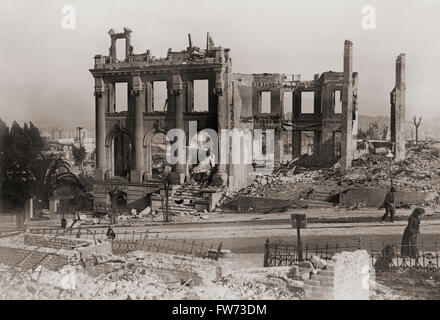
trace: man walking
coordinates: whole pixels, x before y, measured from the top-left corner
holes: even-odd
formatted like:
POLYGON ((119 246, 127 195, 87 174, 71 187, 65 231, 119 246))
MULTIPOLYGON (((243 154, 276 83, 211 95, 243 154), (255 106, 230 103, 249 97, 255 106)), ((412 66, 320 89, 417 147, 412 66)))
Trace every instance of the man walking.
POLYGON ((385 214, 382 216, 381 221, 384 222, 387 220, 388 216, 390 216, 390 222, 394 222, 395 209, 395 205, 394 192, 396 191, 394 187, 391 187, 389 192, 386 195, 383 205, 385 208, 385 214))

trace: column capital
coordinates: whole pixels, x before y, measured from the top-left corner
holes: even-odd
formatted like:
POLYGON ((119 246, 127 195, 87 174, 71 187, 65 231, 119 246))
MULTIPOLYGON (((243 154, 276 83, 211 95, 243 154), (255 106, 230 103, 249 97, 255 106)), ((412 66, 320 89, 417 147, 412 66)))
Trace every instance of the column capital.
POLYGON ((95 78, 95 89, 94 93, 96 97, 102 97, 106 90, 106 84, 102 78, 103 77, 99 77, 95 78))
POLYGON ((218 96, 223 96, 223 88, 219 87, 217 87, 213 89, 213 93, 218 96))
POLYGON ((177 96, 183 93, 183 89, 181 88, 173 88, 171 91, 173 92, 171 93, 177 96))
POLYGON ((134 89, 130 91, 131 95, 135 96, 139 96, 143 93, 144 89, 134 89))

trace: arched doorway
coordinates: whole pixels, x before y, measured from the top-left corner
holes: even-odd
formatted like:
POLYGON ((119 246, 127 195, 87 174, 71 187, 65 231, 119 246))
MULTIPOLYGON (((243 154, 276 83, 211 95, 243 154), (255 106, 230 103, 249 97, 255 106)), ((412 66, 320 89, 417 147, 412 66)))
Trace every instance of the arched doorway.
POLYGON ((114 136, 112 145, 113 165, 113 176, 117 177, 121 177, 125 178, 129 180, 129 177, 131 169, 131 152, 132 150, 131 145, 130 138, 128 134, 122 131, 117 131, 114 136))

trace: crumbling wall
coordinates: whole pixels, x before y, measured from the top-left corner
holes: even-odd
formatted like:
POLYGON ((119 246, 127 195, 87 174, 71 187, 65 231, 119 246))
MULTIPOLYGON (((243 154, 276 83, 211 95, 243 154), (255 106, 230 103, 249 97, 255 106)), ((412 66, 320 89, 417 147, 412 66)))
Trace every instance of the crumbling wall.
MULTIPOLYGON (((241 130, 245 133, 248 132, 252 136, 253 125, 252 121, 241 120, 246 119, 252 116, 252 96, 253 92, 252 81, 252 76, 246 75, 233 75, 236 79, 232 81, 233 87, 233 93, 234 123, 234 129, 241 130)), ((234 150, 230 144, 229 171, 229 185, 232 190, 238 190, 247 186, 252 180, 254 170, 252 164, 252 160, 249 164, 244 162, 245 156, 250 156, 244 154, 244 141, 243 141, 239 150, 234 150), (238 151, 240 151, 240 163, 233 163, 232 155, 238 151)))
MULTIPOLYGON (((355 188, 351 189, 348 189, 343 192, 339 194, 339 204, 343 206, 351 206, 356 204, 362 202, 367 206, 379 206, 383 203, 386 193, 390 190, 384 189, 380 189, 355 188)), ((422 204, 436 200, 437 194, 434 192, 415 192, 396 191, 395 194, 395 201, 396 205, 403 205, 422 204)))
POLYGON ((325 270, 320 270, 318 274, 312 274, 311 279, 304 280, 304 298, 308 300, 369 300, 369 286, 370 280, 369 276, 370 264, 369 253, 365 250, 359 250, 354 252, 343 252, 337 253, 333 256, 332 260, 328 262, 325 270))

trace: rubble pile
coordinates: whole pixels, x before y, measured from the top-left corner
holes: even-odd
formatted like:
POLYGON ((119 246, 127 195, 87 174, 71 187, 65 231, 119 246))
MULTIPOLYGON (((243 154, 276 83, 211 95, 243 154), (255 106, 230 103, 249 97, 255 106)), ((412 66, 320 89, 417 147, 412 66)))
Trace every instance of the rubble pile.
POLYGON ((0 265, 0 299, 176 299, 299 299, 299 294, 291 289, 293 280, 289 280, 285 274, 281 276, 272 274, 267 270, 263 273, 249 273, 242 268, 235 272, 222 274, 218 272, 219 267, 205 260, 177 256, 165 254, 136 251, 124 257, 108 256, 101 255, 95 257, 95 263, 89 267, 81 264, 68 265, 57 271, 52 271, 45 269, 40 266, 33 270, 26 272, 18 272, 5 265, 0 265), (93 273, 93 268, 99 268, 98 272, 93 273))
POLYGON ((433 144, 431 145, 425 145, 407 150, 407 156, 405 160, 400 162, 395 163, 387 159, 382 155, 372 154, 368 154, 361 158, 353 161, 353 165, 348 174, 339 178, 338 183, 340 185, 386 186, 389 186, 390 180, 390 176, 392 173, 394 185, 408 191, 440 191, 440 144, 433 144))
POLYGON ((295 279, 305 280, 310 279, 312 274, 318 274, 320 270, 326 270, 329 264, 334 264, 334 262, 330 260, 325 260, 317 256, 313 256, 309 261, 303 261, 298 263, 291 268, 290 272, 290 276, 295 279))
POLYGON ((250 196, 285 199, 292 196, 292 194, 297 194, 305 190, 307 186, 313 186, 318 180, 322 179, 324 175, 322 170, 311 170, 294 168, 287 170, 280 170, 272 175, 256 174, 254 181, 245 188, 238 192, 237 196, 250 196))

